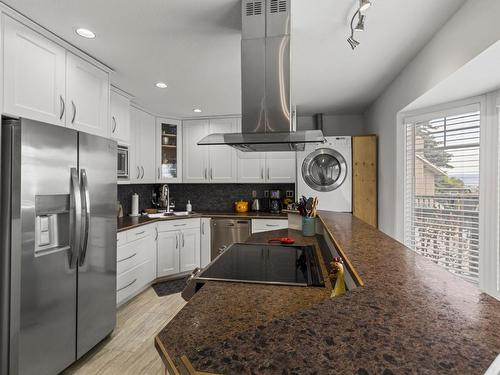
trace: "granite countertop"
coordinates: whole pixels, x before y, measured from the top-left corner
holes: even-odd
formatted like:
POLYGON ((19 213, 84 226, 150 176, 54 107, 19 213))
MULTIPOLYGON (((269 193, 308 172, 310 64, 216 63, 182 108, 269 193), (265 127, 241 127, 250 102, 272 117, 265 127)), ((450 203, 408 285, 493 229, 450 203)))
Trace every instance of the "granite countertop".
POLYGON ((128 216, 117 219, 117 231, 119 232, 155 222, 169 220, 177 220, 193 218, 208 217, 228 218, 261 219, 286 219, 288 214, 284 213, 278 214, 262 212, 254 212, 240 213, 220 211, 200 211, 198 212, 194 212, 186 216, 168 216, 160 218, 151 219, 145 216, 133 217, 128 216))
MULTIPOLYGON (((157 336, 156 345, 164 361, 180 366, 182 356, 186 356, 197 370, 227 374, 483 374, 500 352, 500 301, 482 293, 474 286, 449 273, 388 236, 349 214, 319 212, 320 219, 332 240, 349 259, 363 280, 365 285, 333 299, 327 298, 316 289, 229 283, 207 283, 157 336)), ((299 238, 300 232, 285 230, 251 236, 251 241, 260 242, 271 236, 291 235, 299 238)))

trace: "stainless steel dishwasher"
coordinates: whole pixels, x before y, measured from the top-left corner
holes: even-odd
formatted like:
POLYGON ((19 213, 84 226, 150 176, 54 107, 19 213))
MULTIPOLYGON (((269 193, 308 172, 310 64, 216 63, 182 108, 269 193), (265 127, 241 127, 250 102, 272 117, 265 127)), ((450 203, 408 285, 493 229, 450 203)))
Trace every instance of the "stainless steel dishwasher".
POLYGON ((251 220, 239 219, 216 219, 212 218, 211 223, 211 260, 216 258, 222 250, 234 243, 244 242, 251 236, 251 220))

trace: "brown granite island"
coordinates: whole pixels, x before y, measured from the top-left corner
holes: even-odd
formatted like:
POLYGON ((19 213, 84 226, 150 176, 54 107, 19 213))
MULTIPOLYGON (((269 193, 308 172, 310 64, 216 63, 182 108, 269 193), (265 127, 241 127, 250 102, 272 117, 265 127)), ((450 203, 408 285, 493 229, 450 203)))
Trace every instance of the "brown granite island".
MULTIPOLYGON (((155 345, 170 374, 192 374, 204 372, 226 374, 483 374, 500 352, 500 301, 479 292, 477 288, 442 269, 381 232, 348 214, 320 212, 319 217, 325 231, 325 238, 332 241, 346 260, 352 264, 364 283, 363 287, 356 288, 341 296, 331 299, 325 289, 208 282, 155 338, 155 345)), ((311 240, 301 237, 299 232, 287 230, 259 234, 249 239, 254 242, 262 242, 271 237, 289 235, 298 239, 298 243, 311 240)))

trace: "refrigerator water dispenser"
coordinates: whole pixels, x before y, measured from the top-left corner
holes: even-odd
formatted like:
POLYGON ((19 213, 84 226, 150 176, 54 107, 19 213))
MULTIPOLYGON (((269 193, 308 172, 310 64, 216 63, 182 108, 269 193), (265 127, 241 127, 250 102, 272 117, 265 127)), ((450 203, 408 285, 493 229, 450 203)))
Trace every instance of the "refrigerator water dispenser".
POLYGON ((63 251, 69 249, 69 230, 70 218, 69 214, 70 210, 69 195, 36 195, 35 200, 35 256, 40 256, 58 251, 63 251))

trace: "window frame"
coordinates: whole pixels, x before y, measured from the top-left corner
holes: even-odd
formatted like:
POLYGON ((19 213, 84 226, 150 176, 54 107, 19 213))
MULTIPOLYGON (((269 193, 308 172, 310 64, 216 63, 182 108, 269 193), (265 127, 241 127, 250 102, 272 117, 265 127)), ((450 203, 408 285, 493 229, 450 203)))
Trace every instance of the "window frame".
POLYGON ((478 106, 481 114, 480 123, 480 160, 479 165, 480 171, 479 198, 480 202, 479 229, 479 288, 483 291, 500 300, 500 167, 500 90, 486 94, 466 99, 406 112, 402 111, 397 114, 396 145, 396 169, 394 185, 396 196, 395 215, 396 219, 395 236, 403 244, 405 240, 405 198, 407 182, 406 169, 407 161, 406 124, 429 120, 433 118, 453 115, 458 112, 462 112, 478 106), (497 204, 491 204, 492 200, 497 204))

